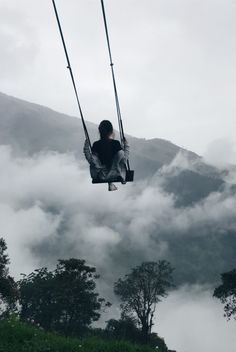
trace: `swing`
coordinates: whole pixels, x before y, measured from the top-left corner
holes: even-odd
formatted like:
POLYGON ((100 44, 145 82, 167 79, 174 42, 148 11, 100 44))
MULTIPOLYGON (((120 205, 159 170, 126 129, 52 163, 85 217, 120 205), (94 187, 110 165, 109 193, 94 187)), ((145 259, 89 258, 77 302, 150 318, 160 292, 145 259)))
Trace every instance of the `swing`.
MULTIPOLYGON (((122 119, 119 100, 116 83, 114 68, 114 64, 112 58, 110 42, 107 23, 105 9, 103 0, 101 0, 101 4, 106 38, 109 56, 112 77, 116 108, 121 143, 124 144, 125 138, 122 119)), ((92 151, 91 143, 84 117, 79 98, 77 87, 75 81, 72 68, 65 41, 60 21, 56 5, 55 0, 52 0, 54 10, 56 18, 57 23, 59 30, 65 54, 67 63, 67 67, 70 73, 71 78, 73 87, 75 94, 78 107, 86 139, 88 140, 90 151, 92 151)), ((127 160, 126 167, 126 177, 125 182, 133 182, 134 176, 134 171, 130 169, 129 159, 127 160)), ((92 184, 121 182, 124 183, 121 177, 117 177, 119 178, 106 180, 92 179, 92 184)))
MULTIPOLYGON (((120 175, 118 178, 106 180, 94 179, 92 179, 92 183, 95 184, 101 184, 110 182, 113 183, 123 183, 123 181, 120 175)), ((126 170, 126 176, 125 183, 129 182, 133 182, 134 176, 134 171, 132 170, 126 170)))

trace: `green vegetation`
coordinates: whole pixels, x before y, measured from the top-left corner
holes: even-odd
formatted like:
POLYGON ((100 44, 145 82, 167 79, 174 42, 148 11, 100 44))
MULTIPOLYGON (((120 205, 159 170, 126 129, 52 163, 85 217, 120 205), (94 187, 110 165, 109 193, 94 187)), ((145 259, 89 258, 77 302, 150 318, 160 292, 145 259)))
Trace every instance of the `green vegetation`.
POLYGON ((101 310, 105 307, 109 307, 111 305, 100 297, 96 290, 96 284, 95 280, 99 278, 95 268, 86 265, 84 260, 74 259, 59 260, 55 270, 49 271, 46 267, 36 270, 27 276, 27 275, 19 282, 20 294, 19 305, 20 303, 20 318, 24 321, 32 320, 37 323, 47 331, 51 331, 63 334, 67 336, 77 336, 78 331, 81 333, 89 327, 91 323, 99 319, 101 310))
POLYGON ((149 347, 135 345, 125 341, 111 340, 104 340, 100 338, 93 337, 81 340, 74 338, 68 338, 50 333, 46 333, 38 328, 22 323, 17 320, 7 320, 3 321, 0 321, 0 352, 78 352, 151 352, 155 350, 149 347))
POLYGON ((172 286, 172 268, 169 263, 164 260, 157 262, 145 262, 135 268, 122 279, 118 280, 115 284, 115 294, 120 297, 121 304, 120 309, 121 314, 120 319, 110 319, 104 328, 94 328, 93 322, 98 321, 105 308, 109 308, 111 304, 101 297, 97 291, 96 282, 99 278, 95 268, 87 265, 84 260, 73 258, 65 260, 59 259, 55 269, 40 268, 27 275, 17 282, 9 275, 9 259, 6 253, 7 247, 4 239, 0 239, 0 352, 21 352, 72 351, 97 352, 101 351, 147 352, 156 349, 161 352, 169 352, 164 340, 152 331, 153 319, 157 304, 165 297, 172 286))
POLYGON ((17 284, 14 280, 9 274, 9 270, 8 265, 10 262, 9 258, 6 252, 7 248, 6 241, 2 238, 0 238, 0 315, 3 315, 3 313, 8 313, 8 311, 13 311, 15 306, 15 302, 17 301, 18 297, 18 293, 17 284), (5 309, 3 311, 3 305, 5 309))

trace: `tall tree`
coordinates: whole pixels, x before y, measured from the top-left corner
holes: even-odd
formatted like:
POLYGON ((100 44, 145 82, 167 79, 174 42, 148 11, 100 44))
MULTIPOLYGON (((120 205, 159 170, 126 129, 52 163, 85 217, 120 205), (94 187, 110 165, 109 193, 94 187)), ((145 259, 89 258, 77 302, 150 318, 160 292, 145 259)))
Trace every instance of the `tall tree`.
POLYGON ((10 312, 14 311, 16 302, 18 297, 18 294, 17 285, 13 278, 9 275, 9 270, 8 266, 10 262, 9 258, 6 252, 7 250, 7 246, 5 240, 2 238, 0 238, 0 314, 3 315, 7 314, 10 312))
POLYGON ((102 307, 109 304, 95 292, 96 286, 95 280, 98 276, 95 268, 86 265, 84 260, 73 259, 67 260, 60 260, 54 271, 49 271, 45 268, 40 269, 35 271, 29 275, 24 277, 20 282, 20 298, 21 310, 20 314, 22 319, 27 320, 32 320, 48 330, 56 331, 68 335, 77 335, 82 334, 91 323, 99 319, 102 307))
POLYGON ((168 296, 168 291, 173 285, 173 280, 172 275, 173 269, 168 261, 162 260, 157 262, 145 262, 134 269, 122 279, 121 278, 115 283, 114 290, 115 294, 119 296, 122 302, 121 307, 123 314, 128 315, 134 315, 138 320, 142 330, 143 338, 144 342, 147 343, 150 336, 153 323, 154 314, 156 310, 157 303, 161 301, 162 298, 168 296))
POLYGON ((235 320, 236 318, 236 269, 233 270, 229 272, 225 273, 224 272, 221 276, 222 284, 214 290, 214 292, 213 296, 219 299, 224 304, 224 308, 225 316, 229 319, 233 316, 235 320))

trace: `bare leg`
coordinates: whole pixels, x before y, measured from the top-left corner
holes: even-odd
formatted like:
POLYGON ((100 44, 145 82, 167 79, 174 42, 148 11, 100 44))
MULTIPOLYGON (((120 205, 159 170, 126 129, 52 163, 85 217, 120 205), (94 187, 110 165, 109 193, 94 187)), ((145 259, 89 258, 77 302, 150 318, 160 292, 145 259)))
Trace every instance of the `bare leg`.
POLYGON ((114 184, 109 182, 108 185, 108 191, 115 191, 119 189, 114 185, 114 184))
POLYGON ((101 163, 99 159, 96 155, 92 155, 92 161, 90 165, 90 172, 92 179, 98 179, 105 180, 107 176, 107 172, 108 172, 104 166, 101 163))

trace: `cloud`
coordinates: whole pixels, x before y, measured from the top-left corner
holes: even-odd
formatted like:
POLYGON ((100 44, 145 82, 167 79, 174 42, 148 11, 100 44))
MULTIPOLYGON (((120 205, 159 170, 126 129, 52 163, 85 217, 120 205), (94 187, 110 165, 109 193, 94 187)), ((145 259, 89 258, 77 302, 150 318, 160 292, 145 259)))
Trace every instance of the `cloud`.
MULTIPOLYGON (((234 262, 234 256, 231 252, 234 239, 229 233, 234 233, 236 228, 236 202, 233 189, 229 187, 219 192, 212 193, 206 199, 185 208, 178 208, 175 204, 175 196, 164 191, 158 174, 150 181, 137 182, 120 187, 118 192, 107 192, 106 185, 92 186, 85 163, 77 163, 73 154, 43 153, 30 158, 18 158, 13 156, 9 147, 0 146, 0 159, 2 170, 0 177, 0 204, 8 216, 1 217, 7 237, 23 236, 25 250, 32 254, 33 261, 43 265, 55 263, 59 256, 81 256, 98 267, 108 281, 112 278, 144 260, 153 260, 167 257, 177 268, 179 282, 184 282, 188 276, 192 274, 192 281, 207 281, 216 280, 220 272, 208 276, 211 270, 202 271, 207 262, 209 255, 217 261, 217 269, 222 270, 234 262), (183 265, 186 261, 192 262, 192 268, 183 265), (228 245, 217 245, 217 241, 226 241, 228 245), (184 246, 187 254, 181 259, 184 246), (111 274, 110 267, 116 268, 111 274), (199 255, 203 259, 199 263, 199 255), (202 246, 206 247, 202 253, 202 246)), ((19 270, 17 265, 13 271, 19 270)))
POLYGON ((166 301, 160 304, 158 316, 156 323, 156 327, 159 332, 160 336, 164 336, 167 344, 171 349, 184 352, 192 351, 190 352, 209 351, 220 352, 224 350, 229 352, 233 352, 235 348, 235 321, 227 322, 223 315, 223 307, 218 301, 212 298, 212 291, 206 287, 198 286, 183 286, 168 297, 166 301))
POLYGON ((222 168, 227 167, 231 164, 235 164, 236 162, 236 148, 234 140, 229 138, 222 138, 213 141, 209 144, 206 151, 204 155, 204 157, 207 162, 222 168))
POLYGON ((33 268, 37 268, 39 264, 38 260, 32 254, 30 246, 40 244, 43 239, 54 235, 55 232, 58 225, 59 217, 51 217, 50 215, 43 212, 40 206, 35 205, 28 209, 15 209, 7 205, 0 204, 0 211, 1 236, 6 238, 10 256, 13 274, 19 277, 19 274, 32 271, 33 268))

